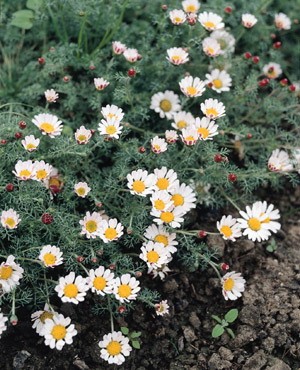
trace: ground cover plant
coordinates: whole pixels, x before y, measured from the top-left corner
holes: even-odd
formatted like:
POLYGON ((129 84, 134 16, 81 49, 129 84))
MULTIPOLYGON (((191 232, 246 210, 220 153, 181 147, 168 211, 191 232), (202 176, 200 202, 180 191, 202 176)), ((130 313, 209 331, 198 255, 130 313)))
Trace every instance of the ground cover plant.
MULTIPOLYGON (((258 244, 268 240, 270 253, 276 251, 276 235, 281 228, 281 213, 278 205, 266 201, 265 190, 281 192, 298 184, 300 167, 299 130, 299 63, 297 2, 259 1, 250 2, 213 0, 201 3, 195 0, 161 2, 134 0, 73 2, 30 0, 26 2, 11 1, 2 5, 1 32, 0 180, 1 254, 0 277, 1 297, 0 332, 4 339, 8 329, 18 325, 18 310, 25 308, 36 332, 51 349, 62 351, 80 335, 77 324, 59 311, 63 302, 78 307, 87 300, 90 312, 101 320, 102 336, 98 338, 99 357, 111 364, 122 365, 144 339, 136 329, 120 325, 120 319, 132 313, 137 302, 141 302, 156 316, 167 317, 171 304, 159 291, 160 285, 176 267, 183 271, 197 272, 212 268, 218 279, 219 294, 224 300, 223 318, 228 311, 225 301, 236 301, 248 287, 241 271, 236 271, 219 258, 217 247, 207 244, 207 237, 218 235, 233 247, 237 240, 250 240, 258 244), (213 218, 215 211, 222 212, 222 217, 213 218)), ((219 318, 223 332, 231 321, 225 321, 219 318)))

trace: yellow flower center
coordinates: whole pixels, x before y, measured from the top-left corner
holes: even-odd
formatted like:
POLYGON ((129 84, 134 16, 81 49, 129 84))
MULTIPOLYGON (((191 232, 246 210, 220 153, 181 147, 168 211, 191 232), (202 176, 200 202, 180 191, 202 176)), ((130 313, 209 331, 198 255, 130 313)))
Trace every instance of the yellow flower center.
POLYGON ((133 182, 132 187, 134 191, 138 193, 142 193, 146 188, 146 187, 143 181, 137 180, 133 182))
POLYGON ((56 186, 60 187, 61 185, 61 181, 56 177, 51 177, 49 180, 49 186, 53 185, 56 186))
POLYGON ((195 13, 197 10, 196 6, 192 4, 191 4, 187 6, 186 7, 185 11, 188 13, 195 13))
POLYGON ((117 131, 116 127, 114 125, 110 125, 106 127, 106 134, 111 135, 115 134, 117 131))
POLYGON ((256 218, 250 218, 248 221, 248 225, 251 230, 255 231, 259 231, 261 228, 261 222, 256 218))
POLYGON ((180 23, 184 20, 180 17, 175 17, 174 20, 176 23, 180 23))
POLYGON ((187 87, 187 91, 188 95, 192 96, 196 95, 197 91, 198 90, 194 87, 192 86, 188 86, 190 87, 187 87))
POLYGON ((214 108, 210 108, 206 109, 206 115, 210 117, 214 117, 218 116, 218 111, 214 108))
POLYGON ((16 223, 14 219, 12 218, 8 218, 5 220, 5 224, 10 228, 14 228, 16 225, 16 223))
POLYGON ((181 120, 177 122, 177 125, 178 129, 182 129, 187 127, 187 122, 183 120, 181 120))
POLYGON ((81 134, 77 136, 77 140, 80 141, 86 141, 87 139, 86 135, 82 134, 81 134))
POLYGON ((52 330, 51 333, 54 339, 59 340, 64 339, 66 335, 67 331, 65 327, 66 326, 60 325, 55 325, 52 330))
POLYGON ((36 148, 36 145, 32 143, 28 143, 26 146, 27 151, 28 150, 31 150, 36 148))
POLYGON ((209 137, 209 133, 210 133, 208 129, 203 127, 199 127, 198 130, 198 132, 201 138, 203 139, 207 139, 208 135, 209 137))
POLYGON ((3 265, 5 266, 0 267, 0 279, 7 280, 12 276, 13 272, 13 270, 11 266, 7 266, 3 265))
POLYGON ((110 228, 107 228, 104 234, 105 234, 105 236, 108 240, 112 240, 116 238, 117 237, 117 233, 116 229, 112 228, 108 227, 110 228))
POLYGON ((97 277, 95 277, 93 281, 93 286, 98 290, 103 290, 106 286, 106 279, 102 278, 104 277, 99 276, 97 277))
POLYGON ((165 178, 159 178, 156 183, 156 185, 159 189, 160 190, 166 190, 168 188, 169 184, 169 180, 165 178))
POLYGON ((76 285, 74 284, 69 284, 64 287, 64 295, 69 298, 74 298, 76 297, 78 293, 78 289, 76 285))
POLYGON ((173 62, 179 62, 183 59, 182 58, 181 56, 174 55, 176 56, 172 56, 171 59, 173 62))
POLYGON ((170 101, 166 99, 163 99, 160 103, 159 105, 161 109, 165 112, 168 112, 172 109, 172 105, 170 101))
POLYGON ((122 349, 121 344, 119 342, 115 341, 111 341, 106 347, 106 349, 110 356, 116 356, 120 354, 122 349))
POLYGON ((180 206, 182 206, 184 203, 184 197, 180 194, 174 194, 171 199, 172 199, 173 202, 175 207, 180 206))
POLYGON ((159 254, 155 251, 151 251, 147 253, 147 258, 148 262, 152 263, 156 263, 159 259, 159 254))
POLYGON ((268 217, 262 221, 260 222, 263 223, 268 223, 272 220, 268 217))
POLYGON ((214 87, 218 89, 222 88, 223 84, 221 80, 219 79, 214 79, 212 82, 214 87))
POLYGON ((163 222, 168 223, 172 222, 174 220, 174 216, 172 212, 162 212, 160 216, 160 218, 163 222))
POLYGON ((94 220, 90 220, 86 222, 85 227, 88 232, 91 233, 95 232, 97 229, 97 224, 94 220))
POLYGON ((156 144, 154 146, 153 144, 153 149, 155 152, 159 152, 161 149, 160 145, 156 144))
POLYGON ((23 170, 21 170, 19 174, 20 177, 27 177, 31 176, 31 172, 29 170, 25 169, 23 170))
POLYGON ((43 256, 43 260, 45 264, 46 266, 47 264, 47 266, 55 264, 56 260, 56 256, 51 253, 47 253, 43 256))
POLYGON ((168 244, 168 239, 165 235, 159 234, 156 237, 155 235, 154 241, 160 243, 164 244, 164 246, 167 246, 168 244))
POLYGON ((154 202, 154 207, 158 210, 162 211, 165 207, 166 206, 164 201, 159 199, 154 202))
POLYGON ((55 128, 54 125, 50 123, 45 122, 41 124, 39 128, 43 131, 47 133, 48 134, 53 132, 54 130, 55 132, 55 128))
POLYGON ((185 137, 185 141, 190 142, 196 141, 196 138, 190 135, 190 136, 185 137))
POLYGON ((132 290, 130 286, 126 284, 121 284, 118 288, 118 295, 122 298, 128 298, 131 294, 132 290))
POLYGON ((38 170, 36 173, 36 175, 37 179, 42 180, 46 178, 48 174, 46 170, 44 169, 40 169, 42 170, 38 170))
POLYGON ((116 115, 112 113, 108 113, 107 116, 107 118, 111 118, 118 117, 116 115))
POLYGON ((233 289, 234 285, 234 280, 232 278, 228 278, 224 283, 223 288, 225 289, 223 290, 230 291, 233 289))
POLYGON ((215 28, 215 23, 211 21, 206 21, 208 22, 204 22, 203 24, 206 28, 213 29, 215 28))
POLYGON ((226 237, 230 237, 232 235, 232 231, 230 227, 226 225, 225 225, 220 228, 220 232, 226 237))
POLYGON ((39 318, 42 323, 45 323, 45 320, 48 319, 52 319, 54 315, 54 314, 48 311, 44 311, 39 318))
POLYGON ((207 47, 206 49, 206 53, 209 55, 214 55, 215 54, 215 50, 211 47, 207 47))
POLYGON ((76 189, 76 192, 78 196, 84 196, 86 192, 85 188, 84 187, 80 187, 76 189))

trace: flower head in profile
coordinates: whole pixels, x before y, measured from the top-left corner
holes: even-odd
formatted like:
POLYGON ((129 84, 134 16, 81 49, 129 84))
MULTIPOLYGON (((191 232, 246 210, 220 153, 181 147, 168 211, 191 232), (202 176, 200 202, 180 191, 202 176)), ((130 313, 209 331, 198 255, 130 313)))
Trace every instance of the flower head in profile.
POLYGON ((104 107, 102 107, 101 112, 101 113, 106 121, 114 119, 116 123, 116 121, 117 121, 121 122, 124 116, 123 110, 117 106, 115 105, 109 105, 109 104, 104 107))
POLYGON ((166 58, 169 62, 175 65, 178 65, 187 63, 189 60, 189 55, 183 48, 179 47, 172 47, 174 48, 167 49, 167 54, 168 56, 166 58))
POLYGON ((204 101, 204 103, 201 103, 201 109, 202 111, 205 116, 211 119, 215 119, 225 116, 225 108, 224 104, 216 99, 209 98, 204 101))
POLYGON ((223 276, 221 280, 222 288, 222 292, 225 299, 226 300, 235 300, 242 296, 242 292, 243 293, 245 289, 245 285, 246 281, 245 280, 242 276, 241 273, 238 273, 234 271, 227 273, 223 276))
POLYGON ((76 331, 74 324, 71 324, 71 320, 69 317, 65 318, 62 314, 56 314, 51 318, 46 318, 43 330, 43 335, 45 339, 45 345, 49 346, 52 349, 56 348, 57 350, 61 350, 65 344, 72 344, 73 338, 77 333, 77 329, 76 331))
POLYGON ((59 94, 53 89, 49 89, 51 90, 46 90, 44 93, 46 100, 49 103, 55 103, 58 98, 59 98, 59 94))
POLYGON ((277 29, 280 30, 287 30, 291 29, 291 24, 292 24, 291 20, 286 14, 282 13, 279 13, 275 15, 274 19, 274 23, 277 29))
POLYGON ((82 125, 79 129, 76 130, 75 135, 75 140, 76 140, 78 144, 87 144, 92 136, 92 134, 91 130, 84 128, 86 127, 82 125))
POLYGON ((21 142, 24 148, 29 152, 36 151, 40 143, 40 139, 34 137, 34 135, 28 135, 30 136, 25 136, 23 140, 21 142))
POLYGON ((205 29, 209 31, 215 31, 213 30, 223 29, 225 25, 222 21, 222 17, 214 13, 205 11, 205 12, 199 14, 198 19, 198 20, 205 29))
POLYGON ((199 136, 197 128, 193 125, 183 129, 182 132, 182 134, 180 136, 182 140, 186 145, 191 146, 196 144, 199 138, 199 136))
POLYGON ((36 114, 32 120, 33 123, 39 128, 43 135, 47 135, 51 138, 55 138, 55 136, 57 136, 61 135, 62 127, 63 129, 62 121, 59 120, 57 116, 50 114, 46 113, 42 113, 42 114, 37 115, 36 114))
POLYGON ((119 330, 118 332, 114 331, 114 332, 104 335, 103 339, 99 342, 99 346, 101 349, 101 353, 100 357, 106 361, 110 364, 120 365, 125 361, 125 357, 129 356, 132 348, 129 344, 129 338, 125 337, 119 330))
POLYGON ((177 131, 173 130, 166 130, 165 133, 165 138, 167 142, 167 143, 171 144, 175 143, 178 139, 178 136, 177 131))
POLYGON ((206 117, 202 117, 201 119, 197 117, 195 122, 195 126, 197 129, 199 135, 199 139, 204 141, 208 140, 212 140, 214 136, 218 135, 218 125, 213 121, 206 117))
POLYGON ((180 88, 184 95, 188 97, 197 97, 201 96, 204 92, 206 88, 205 87, 205 82, 200 80, 200 78, 196 77, 195 78, 191 76, 186 76, 186 77, 182 79, 179 83, 180 88))
POLYGON ((43 263, 45 267, 50 267, 52 268, 62 264, 63 260, 62 256, 63 254, 59 248, 55 246, 50 245, 46 245, 44 246, 43 246, 40 253, 39 258, 43 263))
POLYGON ((79 182, 74 185, 74 191, 78 197, 85 198, 91 190, 91 189, 86 182, 79 182))
POLYGON ((222 54, 222 51, 220 43, 214 38, 212 37, 207 37, 203 39, 202 43, 202 47, 203 51, 207 56, 212 57, 216 57, 221 54, 222 54))
POLYGON ((180 111, 180 112, 174 114, 173 117, 174 122, 171 123, 172 127, 178 130, 182 131, 182 130, 192 126, 195 122, 195 119, 193 115, 189 112, 184 111, 180 111))
POLYGON ((268 168, 270 171, 277 172, 288 172, 293 171, 293 164, 287 152, 283 150, 278 149, 274 149, 276 150, 273 150, 269 159, 268 160, 268 168))
POLYGON ((125 58, 128 62, 133 63, 141 59, 142 58, 137 49, 131 48, 127 48, 123 53, 123 54, 125 58))
POLYGON ((196 13, 198 12, 200 8, 200 4, 198 0, 184 0, 183 2, 182 0, 182 4, 183 10, 187 13, 196 13))
POLYGON ((175 10, 170 11, 169 15, 170 21, 171 19, 172 24, 176 25, 180 25, 184 23, 186 20, 186 15, 184 11, 183 10, 179 10, 175 9, 175 10))
POLYGON ((109 82, 103 78, 102 77, 100 78, 94 78, 94 82, 95 88, 99 91, 101 91, 105 89, 110 83, 111 82, 109 82))
POLYGON ((279 77, 282 73, 282 69, 280 65, 277 63, 271 62, 269 63, 263 67, 263 71, 266 76, 271 79, 275 79, 279 77))
POLYGON ((256 24, 258 20, 257 19, 254 15, 247 13, 246 13, 242 15, 242 25, 246 28, 251 28, 256 24))
POLYGON ((31 160, 25 161, 18 160, 18 161, 15 166, 15 170, 11 172, 19 179, 22 180, 27 180, 32 179, 32 178, 34 174, 34 164, 31 160))
POLYGON ((152 194, 154 186, 156 179, 154 174, 148 174, 148 171, 140 169, 133 171, 127 175, 127 179, 128 181, 127 185, 130 190, 130 194, 137 195, 145 197, 147 195, 152 194))
POLYGON ((17 228, 19 223, 20 223, 21 219, 19 215, 16 211, 11 208, 6 211, 2 211, 0 218, 1 222, 1 225, 6 229, 12 230, 17 228))
POLYGON ((114 294, 116 299, 120 301, 121 303, 125 302, 129 302, 131 300, 135 300, 139 291, 140 291, 139 282, 135 277, 133 277, 129 274, 124 274, 120 277, 117 277, 114 282, 114 286, 113 293, 114 294))
POLYGON ((60 277, 58 284, 55 288, 55 290, 58 294, 62 301, 63 302, 68 302, 76 304, 83 301, 86 295, 87 290, 89 290, 89 286, 86 279, 81 276, 75 277, 75 273, 73 271, 64 277, 60 277))
POLYGON ((112 47, 114 54, 119 55, 124 53, 124 52, 127 48, 127 46, 119 41, 113 41, 112 43, 112 47))
POLYGON ((218 220, 217 223, 217 227, 223 238, 223 239, 227 240, 236 241, 236 237, 237 238, 243 235, 242 234, 240 226, 236 219, 231 216, 232 215, 226 216, 224 215, 219 222, 218 220))
POLYGON ((166 90, 165 92, 161 92, 157 93, 152 96, 151 101, 150 109, 152 109, 157 113, 159 113, 160 117, 163 118, 171 119, 176 112, 180 111, 181 107, 178 95, 176 94, 172 91, 166 90))
POLYGON ((157 315, 159 316, 163 316, 169 314, 169 306, 167 302, 167 300, 163 300, 157 304, 155 304, 155 310, 157 315))
POLYGON ((210 73, 205 75, 206 79, 205 81, 206 85, 211 88, 218 93, 229 91, 232 83, 232 80, 230 76, 226 71, 217 69, 213 69, 210 73))
POLYGON ((159 154, 166 151, 167 149, 167 143, 164 138, 160 138, 157 136, 155 136, 155 137, 151 139, 151 149, 153 153, 159 154))
POLYGON ((20 284, 19 280, 23 277, 23 274, 24 270, 20 265, 15 262, 15 258, 13 255, 9 255, 6 261, 1 263, 0 266, 0 286, 4 293, 7 293, 14 289, 16 286, 20 284))

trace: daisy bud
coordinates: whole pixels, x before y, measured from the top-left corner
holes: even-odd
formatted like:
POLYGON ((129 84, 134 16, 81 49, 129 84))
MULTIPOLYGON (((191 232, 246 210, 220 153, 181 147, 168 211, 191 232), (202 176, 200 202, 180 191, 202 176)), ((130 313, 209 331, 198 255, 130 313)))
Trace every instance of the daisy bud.
POLYGON ((10 319, 10 323, 14 326, 16 326, 18 323, 18 317, 14 314, 12 315, 11 315, 10 319))
POLYGON ((286 86, 288 83, 288 79, 286 78, 284 78, 280 80, 280 84, 283 86, 286 86))
POLYGON ((264 87, 268 85, 269 83, 269 79, 268 78, 264 78, 264 79, 258 82, 258 84, 260 87, 264 87))
POLYGON ((127 230, 126 231, 128 235, 131 235, 133 233, 133 229, 131 228, 127 228, 127 230))
POLYGON ((47 225, 52 223, 54 219, 52 215, 48 213, 44 213, 41 218, 41 221, 45 224, 47 225))
POLYGON ((230 266, 229 265, 225 263, 221 263, 220 267, 222 271, 227 271, 228 270, 230 266))
POLYGON ((5 188, 7 192, 12 192, 14 189, 14 185, 12 183, 8 183, 5 188))
POLYGON ((118 310, 118 313, 122 314, 126 311, 126 307, 124 306, 119 306, 117 310, 118 310))
POLYGON ((254 136, 250 133, 247 134, 247 139, 250 139, 254 136))
POLYGON ((277 49, 281 48, 282 43, 280 41, 276 41, 278 42, 273 43, 273 48, 277 49))
POLYGON ((41 65, 45 64, 45 59, 43 57, 39 57, 41 58, 38 58, 38 63, 41 65))
POLYGON ((145 147, 141 146, 143 147, 139 147, 138 151, 142 154, 146 152, 146 151, 145 147))
POLYGON ((20 129, 22 129, 22 130, 26 128, 27 126, 26 122, 24 121, 20 121, 18 124, 20 129))
POLYGON ((292 92, 296 91, 296 86, 294 85, 290 85, 289 88, 290 91, 292 92))
POLYGON ((165 11, 169 8, 168 7, 166 4, 163 4, 161 7, 162 10, 165 11))
POLYGON ((78 263, 82 263, 84 261, 84 257, 82 256, 77 256, 76 259, 78 263))
POLYGON ((22 138, 23 134, 20 132, 16 132, 14 136, 15 136, 16 139, 18 139, 22 138))
POLYGON ((98 262, 98 258, 96 257, 92 257, 91 260, 92 263, 97 263, 98 262))
POLYGON ((276 39, 276 34, 272 33, 271 32, 270 36, 272 39, 276 39))
POLYGON ((102 256, 104 252, 103 249, 98 249, 100 250, 96 251, 96 253, 98 256, 102 256))
POLYGON ((205 238, 207 235, 207 234, 204 230, 200 230, 198 233, 198 237, 201 239, 205 238))
POLYGON ((116 264, 110 264, 109 267, 110 270, 115 270, 116 268, 116 264))
POLYGON ((197 22, 197 15, 192 13, 187 17, 187 20, 188 24, 192 26, 196 24, 197 22))
POLYGON ((134 68, 132 68, 128 70, 127 75, 132 78, 136 76, 136 72, 134 68))
POLYGON ((95 205, 99 208, 101 208, 103 205, 103 203, 101 202, 97 202, 95 205))
POLYGON ((231 172, 228 176, 228 180, 231 182, 236 182, 237 180, 237 175, 232 173, 231 172))
POLYGON ((135 274, 136 277, 139 278, 142 276, 142 272, 141 271, 137 271, 135 274))
POLYGON ((228 14, 231 14, 233 9, 229 6, 227 6, 226 8, 225 6, 224 12, 228 14))
POLYGON ((220 154, 216 154, 214 157, 214 161, 217 163, 219 163, 223 161, 223 156, 220 154))
POLYGON ((257 64, 257 62, 258 64, 260 60, 259 56, 253 56, 252 59, 253 63, 257 64))
POLYGON ((7 140, 3 139, 0 141, 1 146, 2 145, 3 145, 7 144, 7 140))
POLYGON ((250 59, 252 56, 253 55, 249 52, 245 52, 244 55, 244 56, 246 59, 250 59))
POLYGON ((63 79, 63 81, 67 83, 68 82, 70 81, 70 77, 68 76, 64 76, 63 79))
POLYGON ((89 71, 90 70, 92 71, 96 69, 95 65, 93 64, 92 63, 89 67, 89 71))
POLYGON ((56 195, 61 192, 61 188, 59 186, 55 185, 50 185, 49 188, 50 192, 54 195, 56 195))

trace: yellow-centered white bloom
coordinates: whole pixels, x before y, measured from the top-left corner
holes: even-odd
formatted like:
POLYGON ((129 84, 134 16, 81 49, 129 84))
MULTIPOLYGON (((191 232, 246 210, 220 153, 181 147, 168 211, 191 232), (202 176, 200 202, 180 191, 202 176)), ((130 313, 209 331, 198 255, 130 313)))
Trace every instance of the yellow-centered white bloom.
POLYGON ((118 332, 114 331, 114 332, 104 335, 103 340, 99 342, 99 346, 101 349, 101 353, 100 357, 106 361, 110 364, 120 365, 125 361, 125 357, 129 357, 132 348, 129 344, 129 338, 122 335, 122 334, 119 330, 118 332))
POLYGON ((167 314, 169 314, 169 306, 167 302, 167 300, 163 300, 157 304, 155 304, 155 310, 157 315, 159 316, 163 316, 167 314))
POLYGON ((43 263, 45 267, 49 267, 53 268, 54 267, 62 264, 63 260, 62 256, 63 254, 59 248, 55 246, 50 245, 47 245, 43 246, 39 256, 39 258, 43 263))
POLYGON ((260 202, 255 202, 254 205, 257 204, 261 206, 261 210, 263 218, 262 223, 267 224, 267 229, 275 233, 281 228, 281 224, 278 222, 273 220, 277 220, 280 218, 280 214, 278 209, 274 209, 274 205, 269 203, 269 206, 265 200, 264 202, 258 201, 260 202))
POLYGON ((152 194, 153 192, 154 185, 156 181, 156 178, 154 174, 150 174, 145 170, 139 169, 135 171, 133 171, 127 175, 127 179, 128 181, 127 186, 130 190, 130 193, 134 195, 138 195, 144 197, 149 194, 152 194))
POLYGON ((80 182, 74 185, 74 191, 77 195, 78 196, 82 198, 85 198, 91 190, 91 189, 86 182, 80 182))
POLYGON ((207 37, 203 39, 202 44, 202 48, 205 54, 210 57, 215 57, 221 54, 222 52, 221 46, 219 42, 214 38, 210 37, 207 37))
POLYGON ((163 243, 154 242, 152 241, 147 241, 149 242, 143 244, 141 248, 141 252, 139 256, 142 260, 146 262, 149 269, 148 272, 149 273, 153 270, 159 268, 161 268, 164 264, 168 263, 170 253, 163 243))
POLYGON ((113 41, 112 44, 112 48, 114 53, 118 55, 123 54, 124 52, 127 48, 128 47, 124 44, 118 41, 113 41))
POLYGON ((44 93, 46 100, 49 103, 55 103, 58 98, 59 98, 59 94, 53 89, 49 89, 44 92, 44 93))
POLYGON ((115 118, 107 118, 107 120, 102 119, 101 122, 102 123, 99 123, 98 129, 100 133, 100 135, 104 135, 111 138, 119 139, 119 135, 121 134, 123 127, 118 119, 118 118, 113 117, 115 118))
POLYGON ((15 263, 15 258, 13 255, 9 255, 6 261, 1 263, 0 268, 0 286, 2 290, 4 293, 8 293, 12 290, 18 285, 20 284, 19 281, 23 276, 24 269, 19 265, 20 264, 15 263))
POLYGON ((227 273, 223 276, 221 280, 222 288, 222 292, 225 299, 226 300, 235 300, 242 296, 242 292, 243 293, 245 289, 245 285, 246 281, 245 280, 242 276, 241 273, 237 273, 234 271, 227 273))
POLYGON ((261 242, 263 240, 267 240, 271 234, 269 230, 268 224, 264 221, 266 218, 263 211, 263 207, 261 203, 257 202, 252 205, 252 207, 248 206, 246 208, 246 212, 240 210, 240 215, 244 218, 238 218, 237 220, 239 223, 242 230, 243 228, 243 235, 248 237, 250 240, 255 241, 261 242))
POLYGON ((229 91, 232 83, 232 80, 229 74, 224 70, 222 71, 218 69, 213 69, 210 73, 205 75, 206 78, 205 83, 207 85, 215 91, 219 93, 227 91, 229 91))
POLYGON ((274 22, 277 29, 282 30, 289 30, 291 27, 291 20, 286 14, 282 13, 279 13, 275 15, 274 22))
POLYGON ((214 13, 205 11, 205 12, 199 14, 198 19, 198 20, 200 23, 206 30, 211 31, 217 30, 219 29, 223 29, 225 25, 222 21, 222 17, 214 13))
POLYGON ((36 151, 40 143, 40 139, 34 137, 34 135, 28 135, 30 136, 25 136, 23 140, 21 142, 24 148, 29 152, 36 151))
POLYGON ((35 161, 34 164, 34 172, 33 179, 37 181, 43 182, 49 179, 50 177, 51 172, 53 168, 52 165, 49 164, 42 160, 43 161, 35 161))
POLYGON ((165 224, 166 224, 173 228, 177 228, 180 227, 184 220, 182 216, 184 215, 184 214, 183 210, 179 207, 173 207, 168 210, 164 211, 159 211, 155 209, 152 209, 151 214, 152 216, 157 217, 152 220, 158 224, 158 225, 165 224))
POLYGON ((88 275, 87 281, 89 285, 92 292, 97 294, 103 296, 106 294, 110 294, 113 292, 114 280, 114 273, 109 269, 105 269, 104 266, 99 266, 96 270, 93 269, 89 271, 89 277, 88 275))
POLYGON ((210 35, 210 37, 216 40, 220 46, 221 50, 219 52, 220 56, 221 55, 227 56, 229 54, 234 52, 235 48, 235 39, 233 35, 224 30, 215 30, 217 31, 213 31, 210 35))
POLYGON ((47 318, 45 321, 44 329, 43 329, 45 341, 45 345, 49 346, 52 349, 56 348, 57 350, 61 350, 65 344, 73 344, 73 337, 77 334, 77 330, 75 328, 74 324, 71 324, 71 320, 69 317, 65 318, 62 314, 56 314, 51 319, 47 318))
POLYGON ((164 138, 160 138, 157 136, 155 136, 155 137, 151 139, 151 149, 153 153, 159 154, 166 151, 168 146, 167 143, 164 138))
POLYGON ((280 65, 277 63, 271 62, 269 63, 263 67, 263 72, 267 77, 271 79, 275 79, 279 77, 282 73, 282 69, 280 65))
POLYGON ((268 160, 268 168, 270 171, 277 172, 288 172, 293 171, 293 165, 291 160, 287 152, 283 150, 278 149, 274 149, 276 150, 273 150, 271 155, 269 159, 268 160))
POLYGON ((174 25, 179 25, 183 24, 186 20, 186 15, 184 11, 176 9, 171 11, 170 10, 169 17, 171 21, 174 25))
POLYGON ((2 312, 0 312, 0 339, 2 334, 7 328, 6 323, 8 320, 9 319, 5 316, 4 316, 2 312))
POLYGON ((56 314, 57 316, 57 312, 53 311, 53 309, 47 304, 49 303, 45 303, 44 308, 43 310, 36 311, 31 315, 31 319, 33 322, 32 328, 36 330, 37 334, 41 335, 39 336, 44 336, 44 332, 45 320, 48 319, 52 320, 52 319, 56 314))
POLYGON ((12 230, 17 228, 19 223, 20 223, 21 219, 19 215, 16 211, 11 208, 6 211, 2 211, 0 219, 1 221, 1 223, 4 228, 12 230))
POLYGON ((105 89, 110 83, 111 82, 109 82, 103 78, 102 77, 100 78, 94 78, 94 82, 95 88, 99 91, 101 91, 105 89))
POLYGON ((100 238, 105 242, 103 243, 108 243, 118 239, 123 235, 123 230, 124 228, 121 223, 118 223, 118 220, 115 218, 107 220, 102 220, 100 224, 100 232, 99 234, 100 238))
POLYGON ((89 286, 86 279, 79 275, 79 276, 75 277, 75 273, 73 271, 64 277, 60 277, 58 284, 55 288, 55 290, 58 294, 62 301, 63 302, 68 302, 76 304, 80 302, 84 301, 87 291, 89 290, 89 286))
POLYGON ((189 60, 189 55, 183 48, 179 47, 172 47, 174 48, 167 49, 167 54, 168 56, 166 58, 169 62, 175 65, 179 65, 187 63, 189 60))
POLYGON ((183 10, 187 13, 197 13, 200 8, 200 4, 198 0, 184 0, 183 2, 182 0, 182 4, 183 10))
POLYGON ((232 215, 226 216, 224 215, 219 222, 218 220, 217 223, 217 227, 223 238, 223 239, 227 240, 236 241, 236 237, 237 238, 243 235, 242 234, 240 226, 236 219, 231 216, 232 215))
POLYGON ((168 209, 173 206, 173 203, 171 199, 171 195, 165 190, 161 190, 153 193, 150 199, 152 204, 153 209, 159 211, 164 211, 168 209))
POLYGON ((180 111, 181 107, 178 95, 176 94, 172 91, 167 90, 164 92, 159 92, 153 95, 151 99, 151 102, 150 109, 154 110, 157 114, 158 112, 160 116, 162 118, 172 119, 173 115, 177 112, 180 111))
POLYGON ((178 139, 178 136, 177 131, 173 130, 166 130, 165 132, 165 136, 167 143, 171 144, 175 143, 178 139))
POLYGON ((93 239, 100 235, 100 224, 103 219, 102 218, 99 213, 95 212, 91 213, 87 212, 85 217, 84 218, 84 219, 79 221, 80 225, 82 226, 81 235, 85 235, 88 239, 92 238, 93 239))
POLYGON ((124 274, 120 277, 118 277, 114 280, 114 284, 113 295, 114 293, 116 299, 120 301, 121 303, 125 302, 129 302, 131 300, 135 300, 137 296, 137 293, 140 291, 139 282, 135 277, 133 277, 129 274, 124 274))
POLYGON ((154 175, 156 176, 155 189, 158 190, 166 190, 168 191, 174 187, 177 179, 177 173, 172 169, 166 169, 168 168, 164 166, 159 169, 158 168, 154 169, 154 175))
POLYGON ((215 119, 225 116, 225 108, 224 104, 216 99, 209 98, 204 101, 204 103, 201 103, 201 110, 205 116, 211 119, 215 119))
POLYGON ((105 120, 114 119, 117 121, 121 122, 124 116, 123 110, 117 106, 115 105, 107 105, 104 107, 102 107, 101 112, 105 120))
POLYGON ((199 136, 197 128, 193 125, 192 126, 188 126, 188 127, 183 129, 181 134, 180 137, 185 144, 189 146, 195 145, 197 142, 199 138, 199 136))
POLYGON ((75 135, 75 140, 76 140, 78 144, 87 144, 92 136, 92 134, 91 130, 84 128, 86 127, 82 125, 79 129, 76 130, 75 135))
POLYGON ((208 140, 212 140, 214 136, 218 134, 218 125, 213 121, 206 117, 202 117, 201 119, 197 117, 195 122, 195 126, 197 130, 199 135, 199 139, 204 141, 208 140))
POLYGON ((246 13, 242 15, 242 25, 246 28, 251 28, 256 24, 258 20, 257 19, 254 15, 247 13, 246 13))
POLYGON ((179 83, 180 88, 184 95, 188 97, 197 97, 201 96, 204 92, 206 88, 205 87, 205 82, 201 80, 197 77, 187 76, 186 77, 182 79, 179 83))
POLYGON ((11 172, 19 179, 22 180, 27 180, 32 179, 32 178, 34 174, 34 164, 31 160, 25 161, 18 160, 18 161, 15 166, 15 170, 11 172))
POLYGON ((171 195, 172 197, 171 198, 173 202, 174 207, 179 210, 184 214, 191 210, 192 208, 196 208, 196 196, 192 188, 184 183, 180 184, 178 180, 177 179, 176 186, 170 190, 171 195))
POLYGON ((191 126, 195 123, 195 119, 193 115, 189 112, 182 111, 177 113, 176 112, 173 116, 174 123, 173 121, 171 125, 176 129, 181 131, 191 126))
POLYGON ((152 224, 145 230, 144 237, 149 240, 151 240, 157 243, 162 243, 166 249, 167 247, 169 251, 168 252, 173 253, 177 251, 176 245, 178 245, 178 243, 176 240, 176 233, 169 233, 163 225, 158 225, 152 224))
POLYGON ((127 61, 133 63, 141 59, 141 55, 139 53, 137 49, 131 48, 127 48, 123 53, 124 56, 127 61))
POLYGON ((35 115, 32 121, 41 131, 43 135, 47 135, 51 138, 55 138, 55 136, 57 136, 61 135, 62 127, 63 129, 62 121, 59 120, 57 116, 51 114, 45 113, 41 113, 43 114, 35 115))

